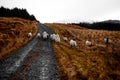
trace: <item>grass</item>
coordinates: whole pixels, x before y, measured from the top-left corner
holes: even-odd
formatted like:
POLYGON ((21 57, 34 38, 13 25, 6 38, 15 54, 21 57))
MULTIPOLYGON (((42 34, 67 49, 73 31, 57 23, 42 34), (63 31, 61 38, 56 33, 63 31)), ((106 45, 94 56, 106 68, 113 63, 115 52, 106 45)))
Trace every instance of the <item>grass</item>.
POLYGON ((0 17, 0 61, 5 59, 11 55, 17 50, 21 48, 23 46, 29 42, 27 41, 29 41, 35 36, 37 32, 37 28, 36 26, 37 22, 33 21, 31 21, 19 18, 14 18, 16 17, 12 18, 0 17), (29 38, 27 38, 27 34, 28 32, 32 32, 33 33, 33 37, 29 38))
POLYGON ((54 50, 58 64, 59 64, 59 69, 61 80, 119 80, 120 78, 120 47, 120 31, 113 31, 99 30, 95 30, 79 27, 74 25, 64 24, 60 24, 56 23, 52 24, 47 23, 44 25, 46 25, 52 29, 54 33, 58 33, 60 35, 61 39, 61 40, 60 44, 56 44, 54 41, 54 50), (103 42, 104 37, 106 37, 107 36, 114 42, 107 47, 106 46, 103 42), (71 39, 75 39, 77 42, 77 47, 71 48, 69 44, 69 40, 71 39), (93 44, 90 47, 85 45, 85 40, 88 40, 92 41, 93 44), (68 40, 67 42, 63 41, 63 37, 65 36, 69 39, 68 40))

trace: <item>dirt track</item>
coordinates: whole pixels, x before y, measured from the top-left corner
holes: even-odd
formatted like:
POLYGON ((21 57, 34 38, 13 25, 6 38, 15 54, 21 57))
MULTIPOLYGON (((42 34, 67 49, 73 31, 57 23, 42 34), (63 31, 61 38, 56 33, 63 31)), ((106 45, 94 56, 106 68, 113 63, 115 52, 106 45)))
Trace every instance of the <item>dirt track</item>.
MULTIPOLYGON (((6 60, 2 62, 0 62, 0 79, 5 80, 10 80, 8 79, 15 80, 19 80, 23 79, 28 80, 59 80, 58 68, 57 65, 53 52, 52 41, 51 42, 50 38, 46 40, 40 39, 42 38, 38 39, 36 36, 30 43, 18 51, 16 53, 6 60)), ((53 32, 50 29, 44 25, 40 24, 38 24, 38 28, 39 28, 38 32, 43 33, 41 32, 46 31, 50 34, 53 32)))

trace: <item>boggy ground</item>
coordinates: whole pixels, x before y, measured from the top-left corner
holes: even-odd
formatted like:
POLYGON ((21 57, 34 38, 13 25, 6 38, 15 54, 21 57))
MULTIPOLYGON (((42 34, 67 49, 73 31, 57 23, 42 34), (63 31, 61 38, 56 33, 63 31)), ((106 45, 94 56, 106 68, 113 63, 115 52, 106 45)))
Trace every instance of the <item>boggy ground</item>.
POLYGON ((60 45, 54 42, 54 50, 58 64, 59 64, 59 68, 61 80, 120 80, 120 35, 120 31, 113 31, 99 30, 95 30, 84 28, 78 26, 65 24, 59 24, 55 23, 51 24, 47 23, 44 25, 46 25, 52 29, 54 33, 58 33, 60 35, 61 39, 60 45), (75 39, 77 42, 77 47, 70 48, 69 41, 71 39, 75 39), (112 40, 112 43, 108 45, 108 47, 107 48, 103 41, 103 40, 106 36, 112 40), (85 44, 85 40, 89 39, 92 43, 92 46, 86 46, 85 44), (65 36, 69 39, 68 40, 67 42, 63 41, 63 36, 65 36))
POLYGON ((37 22, 36 21, 32 21, 19 18, 14 18, 16 17, 12 18, 0 17, 0 61, 6 58, 11 55, 17 50, 23 46, 35 36, 37 32, 37 28, 36 26, 37 22), (33 37, 28 38, 27 35, 30 31, 31 33, 32 31, 33 37))

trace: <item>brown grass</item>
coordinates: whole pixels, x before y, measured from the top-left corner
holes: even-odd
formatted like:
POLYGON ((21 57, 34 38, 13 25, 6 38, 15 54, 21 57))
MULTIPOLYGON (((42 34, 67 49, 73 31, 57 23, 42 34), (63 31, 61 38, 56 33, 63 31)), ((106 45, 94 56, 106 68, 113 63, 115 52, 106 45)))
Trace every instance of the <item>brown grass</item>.
POLYGON ((93 30, 80 27, 74 25, 62 24, 47 24, 49 23, 45 24, 52 29, 54 33, 58 33, 60 35, 61 39, 61 43, 59 44, 54 43, 54 49, 57 61, 59 65, 59 69, 61 78, 61 80, 87 80, 85 79, 92 80, 120 80, 120 35, 120 31, 115 31, 97 30, 93 30), (63 36, 67 36, 70 41, 71 38, 76 40, 78 46, 74 48, 70 48, 69 43, 69 41, 66 42, 62 40, 63 36), (103 42, 103 38, 107 36, 114 42, 107 47, 106 46, 103 42), (86 46, 85 44, 85 40, 87 39, 93 42, 92 46, 86 46))
POLYGON ((26 19, 14 18, 10 18, 0 17, 0 60, 6 59, 6 58, 12 54, 17 50, 23 46, 35 36, 37 32, 37 28, 36 26, 37 22, 33 21, 25 20, 26 19), (27 34, 28 32, 32 32, 33 33, 33 37, 29 38, 27 38, 27 34))

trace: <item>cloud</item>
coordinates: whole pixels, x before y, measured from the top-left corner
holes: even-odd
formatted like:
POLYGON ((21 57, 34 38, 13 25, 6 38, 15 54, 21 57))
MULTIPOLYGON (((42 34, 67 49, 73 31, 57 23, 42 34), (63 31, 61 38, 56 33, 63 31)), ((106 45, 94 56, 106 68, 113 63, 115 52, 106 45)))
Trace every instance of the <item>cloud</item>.
POLYGON ((107 19, 107 16, 105 15, 111 15, 112 13, 113 15, 116 13, 117 13, 116 11, 120 11, 120 0, 0 0, 0 5, 3 6, 11 8, 16 7, 22 8, 26 8, 30 14, 34 14, 38 20, 40 20, 42 22, 51 22, 61 20, 70 20, 71 18, 71 22, 73 20, 80 19, 85 20, 83 19, 87 20, 90 20, 95 19, 96 21, 96 18, 102 19, 106 17, 101 18, 99 17, 106 16, 107 19), (113 13, 114 11, 115 13, 114 14, 113 14, 113 13))

